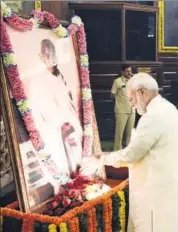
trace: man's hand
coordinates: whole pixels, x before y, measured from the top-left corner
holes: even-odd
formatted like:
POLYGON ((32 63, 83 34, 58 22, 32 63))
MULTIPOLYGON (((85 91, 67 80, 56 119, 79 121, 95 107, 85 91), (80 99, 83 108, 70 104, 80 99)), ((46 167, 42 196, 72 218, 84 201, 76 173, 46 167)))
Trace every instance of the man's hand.
POLYGON ((100 156, 92 155, 94 156, 88 157, 84 157, 82 160, 81 167, 80 171, 82 175, 87 176, 92 176, 96 174, 98 170, 100 170, 102 166, 100 159, 100 156))

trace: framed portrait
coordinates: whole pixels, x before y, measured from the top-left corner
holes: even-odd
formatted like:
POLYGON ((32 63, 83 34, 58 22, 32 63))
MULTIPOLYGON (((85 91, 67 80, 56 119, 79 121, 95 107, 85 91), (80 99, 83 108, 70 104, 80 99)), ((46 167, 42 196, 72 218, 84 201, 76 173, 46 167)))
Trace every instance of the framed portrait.
MULTIPOLYGON (((86 41, 83 23, 79 17, 75 16, 67 28, 63 27, 57 19, 51 14, 47 12, 34 11, 31 19, 26 19, 20 18, 15 14, 4 3, 3 8, 2 35, 4 39, 1 45, 1 57, 2 61, 1 65, 3 71, 1 81, 3 93, 3 116, 5 119, 5 125, 8 132, 8 140, 11 151, 11 159, 19 198, 20 208, 26 212, 37 212, 58 193, 61 185, 64 185, 70 181, 70 177, 76 170, 81 161, 84 156, 90 156, 94 153, 100 153, 101 151, 97 127, 92 98, 89 78, 88 55, 86 49, 86 41), (44 20, 47 20, 50 28, 39 27, 44 20)), ((101 170, 98 175, 105 176, 104 170, 101 170)))
POLYGON ((159 10, 158 19, 158 38, 159 52, 162 53, 178 53, 178 7, 178 2, 176 1, 174 1, 170 3, 170 1, 158 1, 159 10))

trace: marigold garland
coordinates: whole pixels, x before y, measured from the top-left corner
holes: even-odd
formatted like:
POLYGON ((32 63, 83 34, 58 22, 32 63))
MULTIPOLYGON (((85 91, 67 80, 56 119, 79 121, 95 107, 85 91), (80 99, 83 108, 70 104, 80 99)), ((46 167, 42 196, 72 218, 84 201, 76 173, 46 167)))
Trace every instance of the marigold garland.
POLYGON ((40 10, 41 12, 41 1, 37 1, 35 0, 35 8, 36 10, 40 10))
POLYGON ((73 220, 73 225, 74 227, 72 232, 79 232, 80 231, 79 222, 79 218, 77 217, 76 216, 73 220))
POLYGON ((3 217, 4 216, 0 215, 0 231, 3 231, 3 217))
POLYGON ((93 218, 92 209, 88 211, 87 224, 88 228, 88 232, 93 232, 93 218))
POLYGON ((104 216, 103 214, 104 218, 104 232, 111 232, 110 221, 109 222, 110 218, 109 220, 108 204, 108 199, 104 204, 104 216))
POLYGON ((118 195, 120 198, 120 202, 121 200, 119 207, 119 218, 121 227, 120 232, 125 232, 126 225, 125 218, 126 217, 125 212, 125 201, 124 192, 122 191, 118 191, 118 195))
MULTIPOLYGON (((81 207, 77 207, 71 210, 67 213, 60 217, 53 217, 37 214, 29 214, 20 212, 13 209, 7 208, 1 208, 1 215, 3 215, 3 217, 9 218, 10 222, 14 217, 14 219, 21 220, 27 219, 29 220, 31 224, 35 226, 34 221, 38 222, 46 228, 46 225, 52 224, 59 225, 64 222, 68 222, 72 220, 72 219, 76 217, 79 218, 81 214, 82 214, 96 207, 96 211, 95 215, 97 230, 101 232, 104 231, 104 227, 103 212, 104 211, 103 206, 113 195, 118 194, 119 200, 120 198, 120 194, 124 193, 122 190, 128 185, 128 181, 125 181, 119 185, 108 192, 99 197, 88 202, 85 202, 81 207), (117 193, 120 191, 122 193, 117 193)), ((85 218, 86 222, 85 224, 87 225, 87 217, 85 218)), ((119 208, 118 204, 115 206, 119 208)), ((79 232, 80 230, 76 231, 79 232)), ((20 232, 20 230, 17 231, 20 232)), ((123 229, 122 232, 124 231, 123 229)))
POLYGON ((94 206, 92 209, 92 214, 93 228, 93 232, 97 232, 97 225, 98 227, 97 223, 96 212, 96 210, 94 206))
POLYGON ((113 217, 112 212, 112 202, 111 198, 107 200, 109 201, 107 203, 108 207, 108 212, 109 226, 109 231, 108 232, 110 231, 111 232, 112 232, 112 215, 113 217))
POLYGON ((81 231, 79 229, 79 219, 80 218, 76 217, 73 219, 75 220, 76 232, 77 232, 81 231))
POLYGON ((68 232, 67 224, 63 222, 63 223, 60 224, 60 232, 68 232))
POLYGON ((35 231, 33 230, 34 226, 34 223, 30 220, 28 219, 30 218, 24 218, 23 221, 21 232, 28 232, 26 231, 31 232, 35 231))
POLYGON ((57 232, 57 226, 54 224, 49 224, 48 228, 49 232, 57 232))
POLYGON ((69 231, 71 232, 75 232, 76 231, 75 226, 74 219, 72 219, 68 221, 69 231))

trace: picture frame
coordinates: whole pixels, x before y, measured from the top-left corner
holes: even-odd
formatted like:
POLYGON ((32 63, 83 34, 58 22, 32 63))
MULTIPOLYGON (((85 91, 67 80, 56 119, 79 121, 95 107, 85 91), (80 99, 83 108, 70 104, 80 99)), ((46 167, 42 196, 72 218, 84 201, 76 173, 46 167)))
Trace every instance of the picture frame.
MULTIPOLYGON (((0 171, 1 189, 1 195, 0 193, 1 198, 2 198, 9 193, 15 189, 13 174, 11 165, 11 161, 8 147, 6 131, 5 130, 4 122, 2 116, 2 108, 1 106, 0 113, 0 168, 1 166, 0 171)), ((2 100, 2 93, 0 94, 1 98, 1 102, 2 100)))
MULTIPOLYGON (((8 36, 8 31, 3 21, 3 35, 5 39, 1 56, 1 64, 2 76, 1 80, 3 100, 2 109, 3 117, 7 133, 9 148, 16 187, 18 197, 21 211, 26 212, 41 212, 42 208, 53 198, 56 186, 52 184, 51 179, 46 180, 46 177, 51 175, 52 179, 58 172, 55 161, 51 159, 51 154, 46 156, 44 150, 43 139, 41 139, 40 123, 36 129, 36 124, 39 118, 32 115, 31 110, 28 105, 31 99, 32 112, 35 112, 35 103, 33 106, 30 89, 28 93, 28 85, 24 86, 23 77, 24 73, 20 72, 19 67, 23 67, 19 60, 22 54, 18 54, 17 63, 14 58, 14 54, 12 43, 12 38, 8 36), (41 185, 33 184, 34 176, 41 181, 41 185), (32 158, 33 162, 25 163, 28 157, 32 158), (38 168, 39 172, 31 167, 32 163, 38 168), (25 172, 27 167, 33 169, 29 172, 25 172), (20 144, 18 139, 21 138, 22 142, 20 144), (32 186, 33 191, 29 192, 32 186), (45 168, 41 166, 44 164, 45 168), (44 174, 47 172, 47 176, 44 174)), ((40 34, 42 30, 46 33, 52 30, 37 28, 46 19, 55 33, 55 38, 67 41, 68 37, 73 44, 75 51, 75 55, 79 54, 75 61, 78 66, 81 89, 82 105, 83 132, 82 141, 82 152, 81 157, 85 156, 89 156, 94 153, 101 154, 101 148, 94 110, 89 79, 88 60, 88 55, 86 49, 86 41, 83 23, 79 17, 75 16, 68 28, 64 28, 52 14, 45 12, 34 11, 32 20, 23 19, 14 14, 6 5, 3 5, 3 16, 6 20, 6 22, 17 29, 24 30, 15 34, 24 33, 30 29, 32 34, 34 25, 36 30, 40 34), (16 24, 13 24, 15 18, 16 24)), ((68 181, 67 176, 63 175, 60 180, 68 181)), ((105 177, 105 171, 101 169, 100 176, 105 177)), ((30 82, 34 90, 35 85, 30 82)), ((47 133, 47 139, 51 135, 47 133)), ((26 48, 28 43, 26 39, 26 48)), ((38 111, 39 105, 36 109, 38 111)), ((61 101, 65 101, 65 98, 61 101)))
POLYGON ((161 53, 178 53, 178 40, 176 36, 178 35, 178 28, 177 24, 178 16, 178 3, 176 2, 175 1, 172 5, 168 2, 162 1, 158 1, 158 9, 159 7, 158 16, 158 51, 161 53), (176 19, 177 17, 177 21, 176 19))

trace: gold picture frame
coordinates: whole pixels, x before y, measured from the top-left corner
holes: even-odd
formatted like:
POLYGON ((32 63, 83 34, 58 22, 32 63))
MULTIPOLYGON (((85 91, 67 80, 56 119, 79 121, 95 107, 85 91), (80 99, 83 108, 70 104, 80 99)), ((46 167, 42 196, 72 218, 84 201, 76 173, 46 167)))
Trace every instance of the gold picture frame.
MULTIPOLYGON (((178 46, 166 46, 165 43, 165 2, 163 1, 158 1, 158 6, 159 10, 158 17, 158 49, 159 53, 178 53, 178 46)), ((171 4, 170 2, 169 4, 171 4)))

